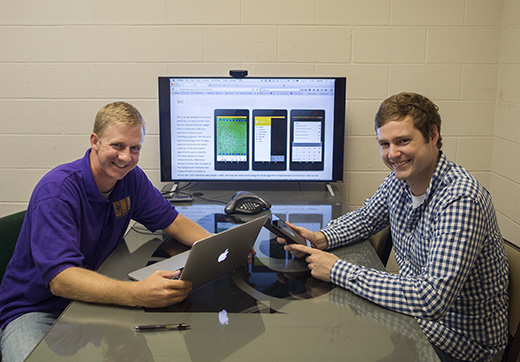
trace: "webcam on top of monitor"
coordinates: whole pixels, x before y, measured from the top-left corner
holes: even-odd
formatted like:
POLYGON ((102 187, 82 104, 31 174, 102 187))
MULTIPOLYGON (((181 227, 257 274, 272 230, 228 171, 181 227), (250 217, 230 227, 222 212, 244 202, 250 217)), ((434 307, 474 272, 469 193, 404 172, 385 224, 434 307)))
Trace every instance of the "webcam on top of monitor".
POLYGON ((246 70, 230 70, 229 73, 231 77, 236 78, 244 78, 248 75, 248 71, 246 70))

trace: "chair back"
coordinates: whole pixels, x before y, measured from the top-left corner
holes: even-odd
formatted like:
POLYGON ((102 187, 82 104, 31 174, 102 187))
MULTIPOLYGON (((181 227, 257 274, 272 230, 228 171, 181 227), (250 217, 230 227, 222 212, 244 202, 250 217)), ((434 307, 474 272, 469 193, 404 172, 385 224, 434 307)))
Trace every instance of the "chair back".
POLYGON ((504 240, 506 252, 509 262, 509 330, 510 340, 502 361, 517 361, 520 351, 520 247, 506 240, 504 240))
POLYGON ((386 267, 392 248, 392 239, 391 234, 390 227, 387 227, 379 232, 369 237, 368 239, 374 248, 378 256, 385 267, 386 267))
POLYGON ((25 209, 24 211, 19 212, 9 215, 0 218, 0 282, 3 277, 6 268, 12 256, 20 231, 26 213, 25 209))

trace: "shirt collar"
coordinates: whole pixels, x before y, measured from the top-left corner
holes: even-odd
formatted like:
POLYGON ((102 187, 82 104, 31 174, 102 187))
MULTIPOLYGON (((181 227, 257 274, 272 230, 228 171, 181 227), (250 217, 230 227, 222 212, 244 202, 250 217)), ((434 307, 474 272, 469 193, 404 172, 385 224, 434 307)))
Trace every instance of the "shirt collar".
POLYGON ((439 150, 439 160, 433 175, 430 181, 430 183, 426 192, 426 198, 428 198, 430 194, 434 193, 444 181, 445 177, 451 168, 451 164, 441 150, 439 150))

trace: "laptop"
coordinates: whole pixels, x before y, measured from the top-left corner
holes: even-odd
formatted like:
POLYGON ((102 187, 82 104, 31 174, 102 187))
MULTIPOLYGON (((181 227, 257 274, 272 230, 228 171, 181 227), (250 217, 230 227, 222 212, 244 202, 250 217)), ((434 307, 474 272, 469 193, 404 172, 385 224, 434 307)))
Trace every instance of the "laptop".
POLYGON ((191 281, 193 290, 198 287, 222 276, 242 266, 246 260, 266 219, 264 216, 232 228, 218 233, 196 242, 191 249, 167 259, 139 269, 128 274, 131 279, 139 281, 146 278, 158 270, 169 270, 173 271, 183 269, 179 279, 191 281))

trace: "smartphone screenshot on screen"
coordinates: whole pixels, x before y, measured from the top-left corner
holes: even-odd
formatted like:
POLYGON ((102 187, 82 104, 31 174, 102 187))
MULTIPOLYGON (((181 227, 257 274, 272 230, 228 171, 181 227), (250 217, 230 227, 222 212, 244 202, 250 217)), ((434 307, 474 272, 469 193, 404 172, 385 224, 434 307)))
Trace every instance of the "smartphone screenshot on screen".
POLYGON ((218 181, 277 182, 340 182, 343 178, 343 170, 346 87, 346 78, 316 77, 309 78, 277 77, 159 77, 159 130, 161 173, 161 182, 196 181, 218 181))
POLYGON ((215 125, 215 170, 248 170, 249 156, 248 158, 249 110, 231 110, 217 109, 214 111, 215 125))
POLYGON ((287 169, 287 130, 288 126, 286 110, 253 110, 253 162, 252 166, 253 170, 265 170, 278 171, 287 169))
POLYGON ((324 134, 325 110, 291 110, 291 128, 290 151, 290 170, 296 171, 309 170, 324 170, 324 134))

